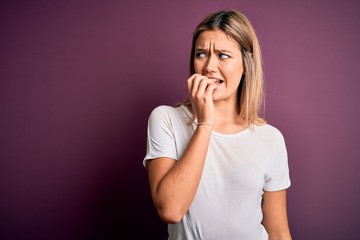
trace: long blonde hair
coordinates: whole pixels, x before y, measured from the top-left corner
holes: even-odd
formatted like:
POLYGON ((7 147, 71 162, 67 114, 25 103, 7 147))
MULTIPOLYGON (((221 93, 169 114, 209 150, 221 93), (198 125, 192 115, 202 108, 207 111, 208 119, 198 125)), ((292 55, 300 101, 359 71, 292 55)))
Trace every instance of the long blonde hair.
MULTIPOLYGON (((238 43, 242 54, 244 69, 244 73, 240 82, 237 93, 238 105, 238 110, 239 116, 244 124, 249 125, 255 124, 260 125, 266 122, 261 116, 264 112, 264 86, 262 60, 260 45, 254 29, 248 18, 237 10, 231 10, 227 11, 220 11, 209 15, 198 25, 193 34, 190 62, 190 75, 195 74, 194 65, 195 42, 203 31, 219 29, 232 38, 238 43)), ((189 98, 184 102, 177 105, 186 105, 192 113, 192 106, 189 98)))

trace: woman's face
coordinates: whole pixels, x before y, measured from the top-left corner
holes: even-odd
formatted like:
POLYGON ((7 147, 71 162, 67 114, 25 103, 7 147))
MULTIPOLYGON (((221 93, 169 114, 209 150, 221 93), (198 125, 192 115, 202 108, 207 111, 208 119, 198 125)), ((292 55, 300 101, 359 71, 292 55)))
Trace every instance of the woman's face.
POLYGON ((224 33, 222 30, 217 29, 215 30, 208 30, 201 33, 195 43, 194 66, 195 73, 201 74, 215 80, 213 81, 218 85, 213 94, 213 100, 216 101, 223 100, 235 102, 237 97, 237 91, 243 72, 243 64, 241 51, 238 43, 232 38, 224 33))

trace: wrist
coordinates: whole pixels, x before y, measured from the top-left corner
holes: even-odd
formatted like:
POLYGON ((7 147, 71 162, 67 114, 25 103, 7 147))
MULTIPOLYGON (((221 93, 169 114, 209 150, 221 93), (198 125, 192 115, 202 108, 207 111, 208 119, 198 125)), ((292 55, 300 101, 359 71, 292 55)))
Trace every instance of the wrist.
POLYGON ((205 126, 213 128, 214 126, 214 124, 213 123, 205 122, 200 122, 195 124, 198 126, 205 126))

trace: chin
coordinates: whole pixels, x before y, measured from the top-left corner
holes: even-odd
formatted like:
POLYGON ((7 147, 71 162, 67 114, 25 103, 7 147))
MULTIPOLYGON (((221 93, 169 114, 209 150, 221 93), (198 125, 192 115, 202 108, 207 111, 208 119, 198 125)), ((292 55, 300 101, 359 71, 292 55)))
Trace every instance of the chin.
POLYGON ((217 102, 217 101, 221 100, 221 97, 216 95, 217 94, 213 94, 213 102, 217 102))

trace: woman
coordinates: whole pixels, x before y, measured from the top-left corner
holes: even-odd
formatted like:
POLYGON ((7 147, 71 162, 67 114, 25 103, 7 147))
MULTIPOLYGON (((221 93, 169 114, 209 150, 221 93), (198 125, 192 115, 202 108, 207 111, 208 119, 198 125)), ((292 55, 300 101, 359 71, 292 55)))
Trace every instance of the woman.
POLYGON ((159 106, 153 110, 149 118, 148 129, 147 152, 143 162, 148 171, 150 185, 153 202, 161 219, 168 224, 169 239, 243 240, 282 239, 291 239, 286 210, 286 190, 290 185, 286 146, 282 134, 274 127, 267 124, 261 116, 263 96, 263 79, 261 51, 255 31, 246 16, 236 10, 217 12, 206 17, 197 27, 193 36, 190 64, 190 77, 187 81, 189 99, 178 106, 159 106))

